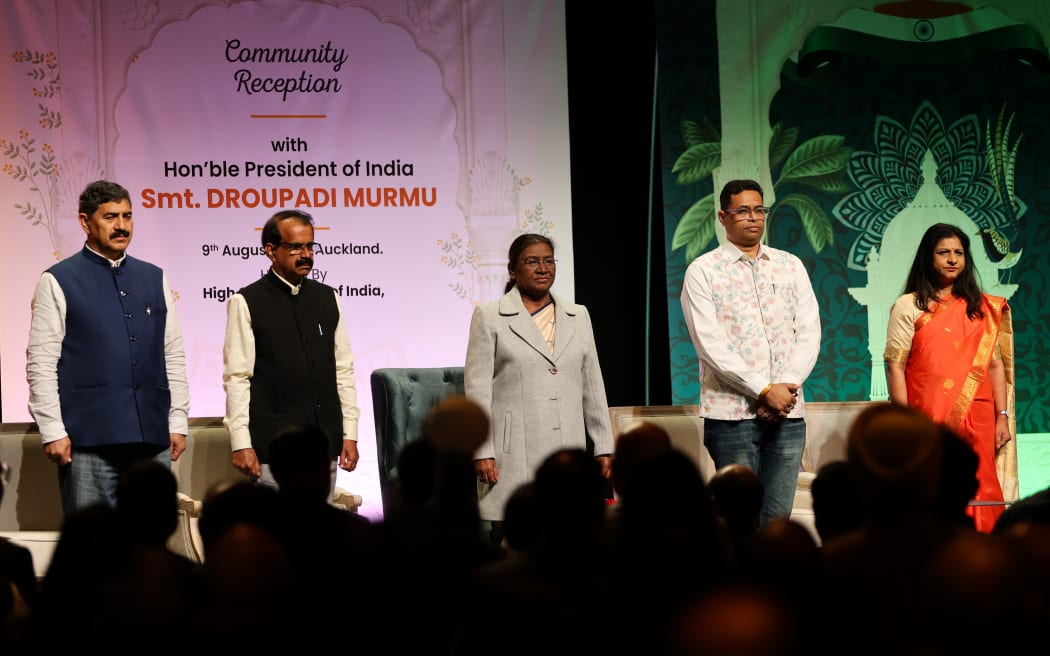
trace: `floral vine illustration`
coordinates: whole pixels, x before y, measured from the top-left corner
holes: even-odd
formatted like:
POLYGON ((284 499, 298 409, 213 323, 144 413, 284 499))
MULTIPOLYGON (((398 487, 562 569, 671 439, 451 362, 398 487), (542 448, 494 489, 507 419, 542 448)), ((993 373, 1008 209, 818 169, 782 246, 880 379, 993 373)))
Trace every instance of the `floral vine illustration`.
POLYGON ((442 252, 441 262, 446 266, 455 271, 459 281, 449 284, 450 289, 461 299, 475 299, 474 273, 477 265, 477 255, 469 241, 465 241, 458 233, 453 232, 448 240, 437 239, 437 244, 442 252))
MULTIPOLYGON (((453 232, 448 239, 437 239, 437 245, 441 252, 441 263, 456 273, 457 281, 447 285, 458 298, 470 300, 472 304, 477 304, 476 275, 479 257, 471 242, 464 239, 458 232, 453 232)), ((546 218, 542 202, 538 202, 533 207, 524 210, 517 234, 534 233, 549 236, 553 230, 555 223, 546 218)), ((510 176, 503 181, 510 180, 517 190, 529 185, 534 181, 529 177, 516 178, 510 170, 510 176)))
MULTIPOLYGON (((845 193, 852 189, 844 179, 852 149, 844 145, 844 137, 836 135, 820 135, 797 145, 799 129, 795 127, 784 128, 780 122, 774 126, 769 148, 770 170, 779 174, 774 176, 774 191, 779 191, 786 185, 798 185, 824 192, 845 193)), ((671 168, 679 185, 695 184, 708 177, 721 164, 721 135, 711 122, 704 118, 703 122, 683 121, 682 134, 686 149, 671 168)), ((672 239, 672 251, 685 247, 685 259, 690 262, 704 250, 715 236, 717 209, 713 192, 700 199, 686 210, 679 222, 672 239)), ((767 223, 785 208, 794 210, 810 243, 818 253, 834 241, 831 221, 821 206, 805 193, 793 192, 777 199, 767 223)))
POLYGON ((544 211, 542 203, 538 203, 531 209, 524 210, 524 219, 520 226, 521 230, 520 234, 533 233, 549 236, 552 232, 555 224, 544 217, 544 211))
MULTIPOLYGON (((29 193, 35 194, 37 200, 14 204, 15 208, 33 225, 42 225, 47 229, 55 257, 59 260, 60 252, 55 222, 55 213, 58 197, 58 180, 61 169, 52 146, 46 142, 38 148, 36 138, 26 130, 20 130, 17 140, 0 139, 0 152, 8 161, 3 164, 2 171, 18 182, 27 184, 29 193)), ((12 53, 12 59, 17 64, 26 64, 30 67, 26 75, 36 83, 32 90, 33 96, 38 99, 39 117, 38 122, 40 129, 53 130, 60 128, 62 124, 61 113, 47 106, 44 101, 54 100, 60 91, 57 56, 51 52, 45 53, 27 50, 19 50, 12 53)))

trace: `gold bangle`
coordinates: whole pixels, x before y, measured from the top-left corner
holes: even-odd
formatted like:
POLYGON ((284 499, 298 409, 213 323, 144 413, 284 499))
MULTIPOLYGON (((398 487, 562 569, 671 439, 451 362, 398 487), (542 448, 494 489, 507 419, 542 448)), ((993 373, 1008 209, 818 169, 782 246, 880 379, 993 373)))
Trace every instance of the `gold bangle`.
POLYGON ((772 388, 773 387, 773 383, 768 383, 762 390, 759 395, 759 399, 765 396, 772 388))

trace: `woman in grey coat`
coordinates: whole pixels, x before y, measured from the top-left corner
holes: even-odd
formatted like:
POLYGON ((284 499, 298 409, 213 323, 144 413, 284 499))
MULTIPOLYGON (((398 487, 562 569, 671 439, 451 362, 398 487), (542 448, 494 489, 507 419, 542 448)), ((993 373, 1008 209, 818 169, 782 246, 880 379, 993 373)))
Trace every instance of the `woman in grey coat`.
POLYGON ((476 307, 472 317, 465 366, 465 394, 489 412, 490 435, 475 455, 481 519, 495 523, 497 536, 505 504, 518 486, 531 480, 540 463, 551 453, 561 448, 588 448, 588 438, 605 477, 609 478, 613 439, 607 401, 589 315, 585 307, 556 296, 549 291, 555 280, 556 264, 552 240, 540 234, 524 234, 515 239, 509 248, 508 269, 510 277, 504 297, 476 307))

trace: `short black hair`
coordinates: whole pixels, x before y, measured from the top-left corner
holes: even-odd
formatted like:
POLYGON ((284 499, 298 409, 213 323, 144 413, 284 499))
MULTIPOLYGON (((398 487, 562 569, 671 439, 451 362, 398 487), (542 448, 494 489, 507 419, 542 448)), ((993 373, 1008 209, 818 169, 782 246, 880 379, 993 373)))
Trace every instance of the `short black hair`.
POLYGON ((130 203, 130 195, 127 189, 117 183, 105 180, 98 180, 89 184, 80 195, 78 212, 91 217, 101 204, 126 200, 130 203))
POLYGON ((757 181, 748 179, 736 179, 728 182, 724 185, 720 195, 720 209, 724 211, 729 208, 732 196, 748 190, 757 192, 760 196, 764 196, 762 188, 757 181))
POLYGON ((296 219, 302 224, 308 226, 314 226, 314 218, 307 212, 295 209, 288 209, 279 211, 269 218, 262 230, 262 245, 272 244, 275 245, 280 244, 281 240, 279 225, 284 219, 296 219))

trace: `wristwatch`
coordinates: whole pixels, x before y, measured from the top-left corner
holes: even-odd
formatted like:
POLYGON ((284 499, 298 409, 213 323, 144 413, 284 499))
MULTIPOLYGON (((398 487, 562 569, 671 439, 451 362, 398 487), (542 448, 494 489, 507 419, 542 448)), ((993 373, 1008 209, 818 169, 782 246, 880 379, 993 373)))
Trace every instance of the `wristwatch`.
POLYGON ((1001 410, 997 413, 1002 416, 1009 417, 1009 412, 1006 410, 1001 410))

